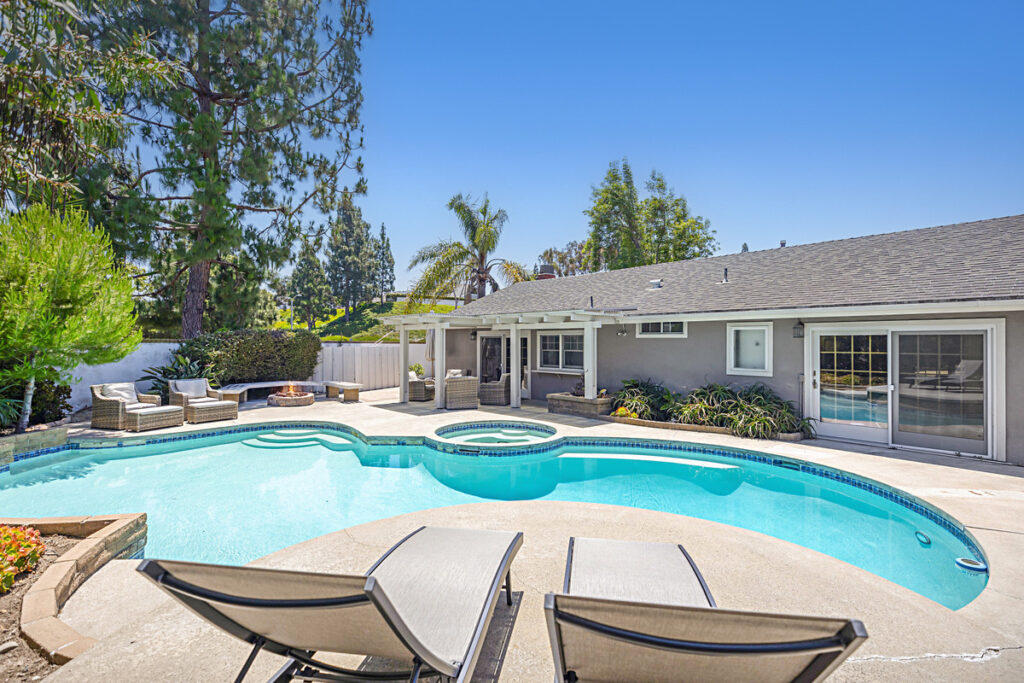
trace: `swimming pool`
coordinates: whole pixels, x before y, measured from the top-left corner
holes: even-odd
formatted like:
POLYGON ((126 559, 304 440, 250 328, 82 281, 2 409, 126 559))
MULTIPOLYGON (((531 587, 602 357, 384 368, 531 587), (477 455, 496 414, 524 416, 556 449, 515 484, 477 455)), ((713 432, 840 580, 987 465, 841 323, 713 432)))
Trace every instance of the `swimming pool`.
POLYGON ((425 439, 390 439, 388 443, 369 443, 345 429, 282 429, 278 426, 183 440, 179 437, 133 446, 66 450, 13 464, 10 474, 0 474, 0 516, 58 516, 146 511, 150 528, 146 556, 224 563, 245 563, 276 550, 341 528, 429 508, 492 500, 554 500, 617 504, 692 516, 761 532, 831 555, 902 585, 955 610, 971 601, 985 586, 988 574, 957 566, 957 558, 985 559, 972 538, 951 520, 904 494, 833 470, 754 452, 705 447, 679 442, 568 438, 528 447, 469 448, 425 439))

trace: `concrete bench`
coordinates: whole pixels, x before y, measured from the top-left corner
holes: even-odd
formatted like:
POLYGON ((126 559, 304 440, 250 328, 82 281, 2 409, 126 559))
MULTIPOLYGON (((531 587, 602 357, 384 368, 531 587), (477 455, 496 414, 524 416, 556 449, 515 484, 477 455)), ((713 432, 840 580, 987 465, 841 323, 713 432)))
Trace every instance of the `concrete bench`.
POLYGON ((359 398, 359 391, 363 385, 357 383, 333 381, 324 381, 322 384, 324 385, 328 398, 339 398, 339 391, 341 392, 343 401, 348 402, 358 402, 359 398))

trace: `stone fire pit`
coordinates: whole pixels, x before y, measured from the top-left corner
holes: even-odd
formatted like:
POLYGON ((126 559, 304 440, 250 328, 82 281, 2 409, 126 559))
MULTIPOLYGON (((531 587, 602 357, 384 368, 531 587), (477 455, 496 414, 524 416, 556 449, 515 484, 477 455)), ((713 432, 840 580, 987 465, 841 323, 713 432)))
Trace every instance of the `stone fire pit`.
POLYGON ((268 396, 267 401, 267 406, 290 407, 307 406, 314 403, 315 397, 312 392, 307 392, 290 389, 277 392, 268 396))

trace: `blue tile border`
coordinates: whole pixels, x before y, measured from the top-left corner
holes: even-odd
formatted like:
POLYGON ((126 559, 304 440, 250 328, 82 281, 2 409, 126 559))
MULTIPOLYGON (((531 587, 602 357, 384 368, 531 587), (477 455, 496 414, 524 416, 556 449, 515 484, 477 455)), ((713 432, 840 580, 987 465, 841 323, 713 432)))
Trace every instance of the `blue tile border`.
MULTIPOLYGON (((987 559, 977 543, 963 525, 940 509, 903 491, 869 479, 856 476, 844 471, 800 460, 775 456, 765 453, 733 448, 709 446, 687 442, 650 439, 626 439, 614 437, 584 437, 568 436, 516 447, 495 447, 473 446, 439 441, 423 436, 394 437, 386 436, 367 436, 355 429, 338 423, 316 422, 270 422, 237 427, 199 431, 171 436, 134 437, 94 446, 86 445, 88 441, 71 441, 65 445, 17 454, 14 458, 15 463, 63 451, 113 447, 128 447, 190 441, 198 439, 285 429, 309 429, 336 432, 355 437, 368 445, 424 446, 439 452, 459 456, 498 458, 541 454, 572 446, 583 447, 616 447, 708 455, 747 461, 811 475, 869 492, 899 505, 942 527, 965 545, 977 559, 987 563, 987 559)), ((496 428, 521 427, 525 424, 534 427, 537 423, 503 421, 461 423, 444 428, 447 434, 483 427, 496 428)), ((0 466, 0 474, 8 473, 12 464, 0 466)), ((548 425, 539 425, 544 431, 551 430, 552 436, 558 432, 548 425)))

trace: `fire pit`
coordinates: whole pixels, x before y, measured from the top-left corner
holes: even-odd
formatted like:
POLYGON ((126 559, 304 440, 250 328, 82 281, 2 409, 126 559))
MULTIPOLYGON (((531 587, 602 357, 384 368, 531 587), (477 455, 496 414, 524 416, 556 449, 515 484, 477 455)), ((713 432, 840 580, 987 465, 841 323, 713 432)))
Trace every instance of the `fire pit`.
POLYGON ((290 407, 307 406, 313 404, 315 398, 313 393, 299 390, 291 386, 289 386, 284 389, 268 396, 267 402, 267 406, 290 407))

